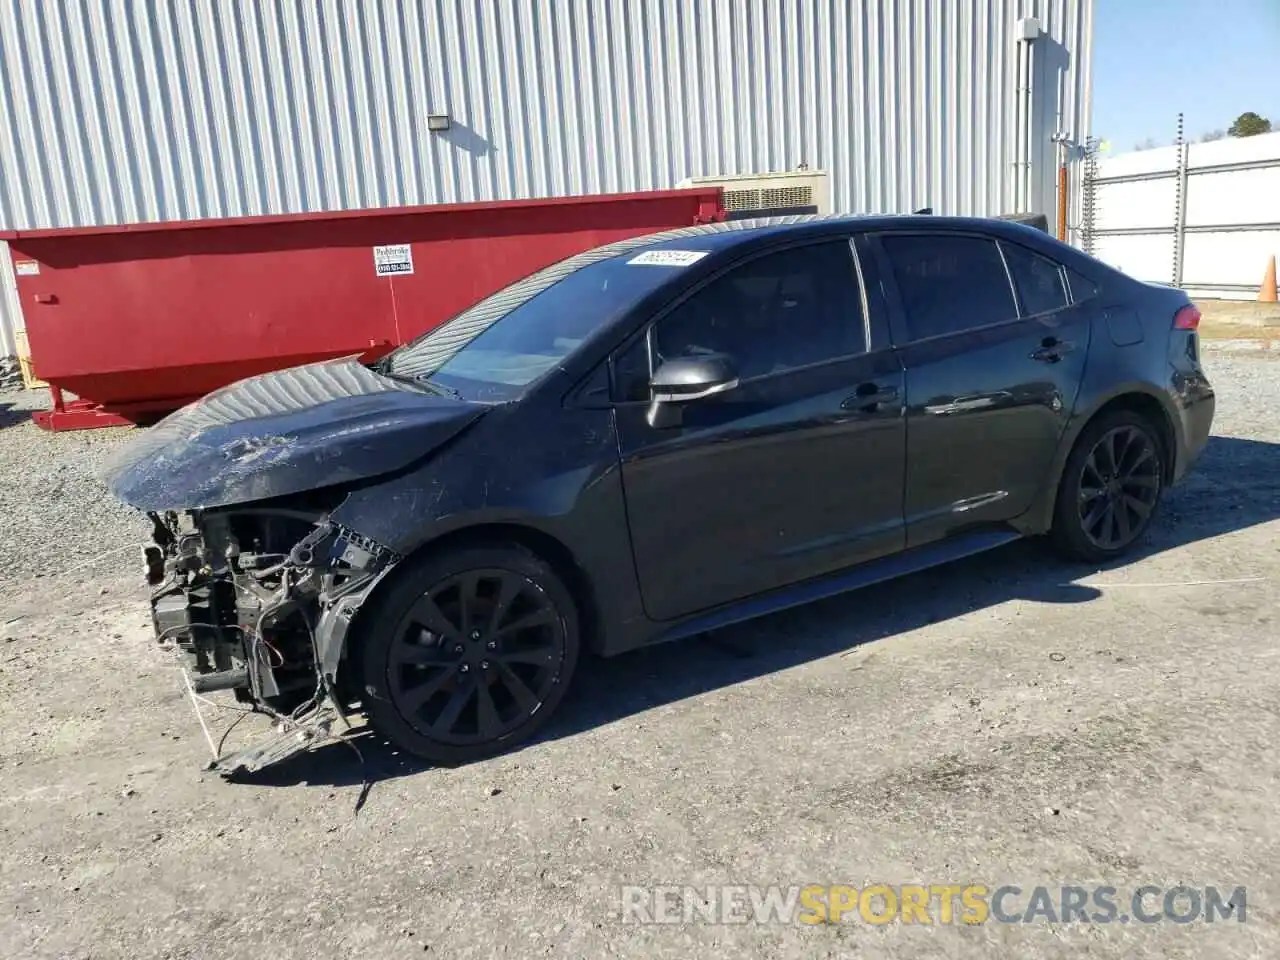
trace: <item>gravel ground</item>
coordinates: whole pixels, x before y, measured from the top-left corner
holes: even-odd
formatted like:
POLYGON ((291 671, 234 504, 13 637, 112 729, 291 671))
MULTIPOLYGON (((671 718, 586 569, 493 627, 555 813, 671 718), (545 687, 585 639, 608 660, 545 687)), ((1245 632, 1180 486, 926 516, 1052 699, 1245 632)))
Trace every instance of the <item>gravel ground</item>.
POLYGON ((124 430, 45 435, 25 420, 33 395, 0 392, 0 939, 3 956, 78 957, 576 956, 749 957, 990 956, 994 946, 1019 957, 1280 956, 1280 846, 1274 828, 1280 779, 1276 578, 1280 576, 1280 357, 1209 348, 1207 364, 1220 396, 1215 435, 1198 469, 1172 492, 1143 556, 1109 571, 1066 567, 1030 543, 722 633, 715 643, 688 642, 585 665, 572 697, 538 743, 506 757, 452 771, 424 769, 363 737, 364 766, 343 746, 329 746, 243 785, 201 774, 203 741, 179 689, 173 663, 150 639, 134 549, 146 526, 107 497, 91 473, 124 430), (1247 923, 929 926, 854 922, 817 926, 622 923, 619 885, 874 883, 940 884, 1247 886, 1247 923))
MULTIPOLYGON (((42 432, 30 420, 30 411, 47 407, 46 391, 0 391, 0 597, 29 578, 66 577, 68 569, 91 562, 97 555, 129 543, 132 548, 148 532, 138 513, 114 500, 96 479, 95 472, 108 452, 132 431, 120 428, 60 433, 42 432)), ((80 568, 82 582, 93 582, 105 569, 100 563, 80 568)), ((137 551, 124 554, 125 565, 137 570, 137 551)))

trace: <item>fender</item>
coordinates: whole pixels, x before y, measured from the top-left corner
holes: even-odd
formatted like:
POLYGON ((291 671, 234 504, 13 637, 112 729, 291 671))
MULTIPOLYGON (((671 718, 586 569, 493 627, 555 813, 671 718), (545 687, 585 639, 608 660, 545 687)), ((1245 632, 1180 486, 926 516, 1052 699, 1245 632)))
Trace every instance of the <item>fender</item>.
POLYGON ((505 443, 488 441, 511 413, 498 410, 475 425, 486 428, 472 435, 470 444, 463 452, 449 446, 420 468, 353 491, 333 512, 331 519, 410 558, 446 540, 506 528, 520 539, 556 543, 562 561, 573 564, 572 572, 598 609, 609 612, 610 635, 586 637, 595 649, 636 646, 655 629, 643 611, 632 553, 611 410, 577 410, 557 416, 552 429, 505 432, 505 443), (522 475, 524 465, 541 458, 545 480, 532 485, 522 475), (581 443, 587 435, 594 439, 590 447, 581 443))
POLYGON ((1170 462, 1165 465, 1167 478, 1174 476, 1174 462, 1183 446, 1178 427, 1180 421, 1169 393, 1146 381, 1134 381, 1120 383, 1101 393, 1093 394, 1085 402, 1083 386, 1077 397, 1077 403, 1065 428, 1050 468, 1050 473, 1040 495, 1030 508, 1011 523, 1021 533, 1029 536, 1047 533, 1052 525, 1057 497, 1067 460, 1079 437, 1088 424, 1107 408, 1123 398, 1140 397, 1158 404, 1164 416, 1165 439, 1170 442, 1170 462))

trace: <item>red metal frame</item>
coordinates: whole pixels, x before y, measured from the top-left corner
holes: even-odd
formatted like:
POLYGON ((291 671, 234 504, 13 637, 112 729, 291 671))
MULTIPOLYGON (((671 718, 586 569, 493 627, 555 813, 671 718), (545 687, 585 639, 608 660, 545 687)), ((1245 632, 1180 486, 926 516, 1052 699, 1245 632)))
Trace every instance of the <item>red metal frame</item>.
POLYGON ((632 201, 646 202, 675 196, 697 198, 694 224, 717 222, 724 219, 720 187, 706 188, 572 196, 503 201, 481 201, 451 204, 435 204, 304 213, 190 220, 162 221, 69 228, 47 228, 16 230, 0 230, 0 240, 11 242, 23 240, 132 233, 149 233, 169 231, 188 232, 192 230, 280 225, 325 221, 366 220, 371 218, 411 216, 421 214, 434 216, 473 212, 490 212, 545 207, 570 207, 601 203, 611 204, 632 201))
POLYGON ((136 425, 159 417, 188 401, 184 400, 165 399, 128 404, 117 404, 110 408, 96 402, 82 399, 66 400, 60 388, 50 385, 49 390, 52 401, 52 409, 32 412, 32 419, 40 428, 56 432, 136 425))

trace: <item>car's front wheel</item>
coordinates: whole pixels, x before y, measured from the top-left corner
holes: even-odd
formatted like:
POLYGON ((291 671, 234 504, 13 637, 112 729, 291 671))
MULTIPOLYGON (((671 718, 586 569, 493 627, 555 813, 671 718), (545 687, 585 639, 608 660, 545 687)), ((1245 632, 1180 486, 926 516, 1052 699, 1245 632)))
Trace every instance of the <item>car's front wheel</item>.
POLYGON ((397 578, 360 628, 365 709, 372 726, 396 745, 435 764, 450 765, 471 762, 500 752, 530 737, 547 719, 566 693, 579 653, 579 618, 572 596, 550 565, 520 545, 474 546, 430 556, 397 578))
POLYGON ((1153 519, 1163 489, 1164 453, 1159 439, 1148 420, 1134 411, 1115 411, 1089 424, 1078 438, 1065 466, 1056 504, 1053 537, 1060 550, 1072 558, 1098 563, 1118 556, 1133 546, 1145 533, 1153 519))

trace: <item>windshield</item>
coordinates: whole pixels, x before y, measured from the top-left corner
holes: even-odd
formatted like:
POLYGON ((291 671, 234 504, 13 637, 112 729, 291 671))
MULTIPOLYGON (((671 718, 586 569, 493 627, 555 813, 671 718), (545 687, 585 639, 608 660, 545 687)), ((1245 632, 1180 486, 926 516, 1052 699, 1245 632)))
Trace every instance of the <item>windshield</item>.
POLYGON ((612 323, 650 292, 672 277, 672 271, 661 267, 628 264, 629 256, 611 256, 607 259, 590 259, 597 251, 589 251, 546 268, 494 294, 390 355, 384 362, 386 372, 394 376, 410 378, 466 400, 501 402, 519 397, 531 383, 555 367, 595 333, 612 323))

